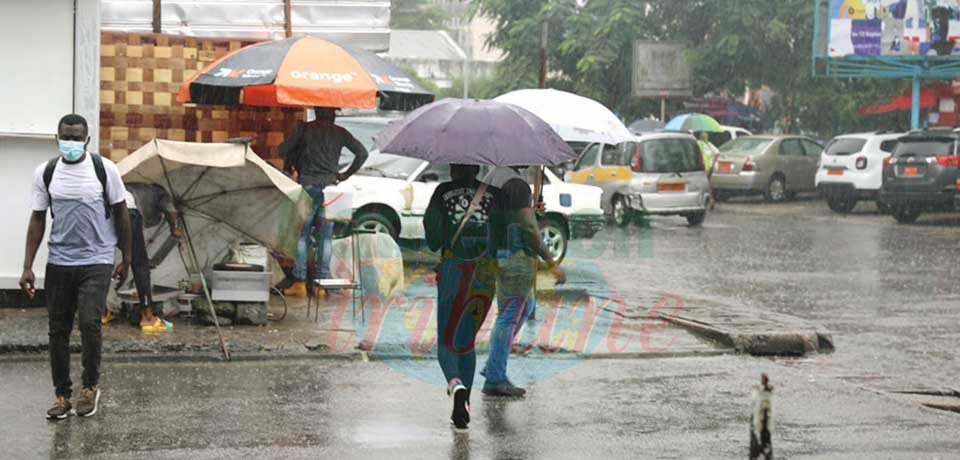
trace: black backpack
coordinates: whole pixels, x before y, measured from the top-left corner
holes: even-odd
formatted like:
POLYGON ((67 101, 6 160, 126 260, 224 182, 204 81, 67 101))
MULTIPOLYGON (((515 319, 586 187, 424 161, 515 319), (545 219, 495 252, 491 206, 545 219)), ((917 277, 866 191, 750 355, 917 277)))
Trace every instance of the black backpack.
MULTIPOLYGON (((102 159, 98 154, 88 153, 93 163, 96 175, 102 187, 103 195, 103 201, 105 209, 105 215, 108 220, 112 214, 108 196, 107 177, 102 159)), ((53 175, 57 165, 61 157, 58 156, 48 161, 43 173, 43 180, 50 204, 49 208, 52 218, 53 216, 52 197, 49 190, 53 175)))

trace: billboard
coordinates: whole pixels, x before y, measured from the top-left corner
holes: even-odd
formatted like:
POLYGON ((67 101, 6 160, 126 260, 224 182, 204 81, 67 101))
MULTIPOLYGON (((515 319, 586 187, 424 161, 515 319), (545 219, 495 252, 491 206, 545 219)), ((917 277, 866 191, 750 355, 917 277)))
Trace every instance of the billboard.
POLYGON ((685 50, 683 45, 671 43, 643 41, 635 41, 633 49, 632 95, 640 97, 688 97, 692 95, 691 71, 684 55, 685 50))
POLYGON ((960 0, 830 0, 826 16, 829 22, 829 57, 866 56, 951 56, 960 52, 960 0))

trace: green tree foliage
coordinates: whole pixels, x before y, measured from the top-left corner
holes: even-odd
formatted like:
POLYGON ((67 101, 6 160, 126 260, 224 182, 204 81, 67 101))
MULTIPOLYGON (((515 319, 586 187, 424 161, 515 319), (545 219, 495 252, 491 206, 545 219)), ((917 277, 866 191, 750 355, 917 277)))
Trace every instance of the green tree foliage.
POLYGON ((392 0, 391 9, 391 16, 390 27, 396 29, 431 30, 442 29, 446 15, 442 7, 428 0, 392 0))
POLYGON ((741 95, 746 87, 768 86, 781 95, 771 114, 785 130, 815 132, 827 137, 838 132, 897 125, 897 116, 864 117, 859 114, 860 107, 898 95, 906 84, 900 80, 832 79, 812 77, 813 2, 809 0, 660 0, 656 1, 616 0, 475 0, 476 13, 493 18, 498 27, 488 42, 506 51, 507 59, 497 68, 496 89, 504 91, 536 85, 539 65, 539 47, 542 24, 548 24, 550 35, 548 50, 550 74, 549 86, 568 90, 597 99, 626 118, 658 112, 658 104, 630 97, 632 64, 632 42, 637 39, 674 41, 686 44, 694 78, 694 92, 698 94, 726 92, 734 95, 741 95))

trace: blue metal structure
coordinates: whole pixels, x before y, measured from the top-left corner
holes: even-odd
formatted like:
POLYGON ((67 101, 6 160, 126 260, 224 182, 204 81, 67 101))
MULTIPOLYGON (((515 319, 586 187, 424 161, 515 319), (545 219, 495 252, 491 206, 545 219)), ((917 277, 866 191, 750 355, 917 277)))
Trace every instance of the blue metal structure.
POLYGON ((815 76, 839 78, 912 78, 912 88, 911 129, 920 128, 920 85, 922 79, 949 79, 960 77, 960 56, 857 56, 831 57, 828 53, 830 36, 829 23, 829 0, 813 0, 815 5, 813 54, 813 71, 815 76))

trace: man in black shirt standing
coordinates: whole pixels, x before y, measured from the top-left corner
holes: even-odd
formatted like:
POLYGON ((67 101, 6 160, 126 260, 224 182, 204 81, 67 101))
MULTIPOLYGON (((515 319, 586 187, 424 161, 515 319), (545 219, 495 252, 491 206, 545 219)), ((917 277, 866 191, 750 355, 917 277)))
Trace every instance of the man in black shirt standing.
POLYGON ((496 190, 476 179, 480 167, 468 165, 450 165, 451 182, 439 184, 432 196, 423 219, 427 243, 432 251, 442 251, 441 263, 436 267, 438 292, 437 313, 438 335, 438 359, 447 383, 447 391, 452 400, 453 407, 451 419, 456 430, 466 430, 469 422, 469 400, 476 366, 475 337, 485 319, 495 293, 496 264, 490 251, 489 226, 491 217, 496 208, 495 202, 496 190))
POLYGON ((280 145, 279 153, 284 159, 284 171, 291 173, 297 171, 300 183, 312 199, 313 209, 303 225, 297 247, 297 256, 292 278, 287 278, 278 287, 282 289, 288 288, 296 282, 306 281, 309 240, 316 230, 316 279, 329 278, 329 269, 332 247, 333 222, 325 219, 323 188, 346 180, 360 169, 368 156, 366 148, 347 130, 335 124, 336 109, 315 107, 316 120, 299 125, 294 133, 280 145), (355 155, 353 162, 345 172, 339 172, 339 159, 344 146, 355 155))
MULTIPOLYGON (((519 168, 500 167, 493 170, 483 181, 500 189, 498 199, 499 210, 492 225, 495 230, 493 242, 497 251, 498 274, 497 289, 498 314, 490 340, 490 351, 485 368, 483 393, 492 396, 519 397, 525 395, 525 390, 512 384, 507 377, 507 362, 512 345, 523 322, 532 310, 535 294, 533 290, 535 275, 535 257, 541 257, 551 269, 559 265, 542 240, 536 218, 530 186, 518 172, 519 168)), ((559 284, 565 282, 565 276, 558 270, 553 270, 559 284)))

